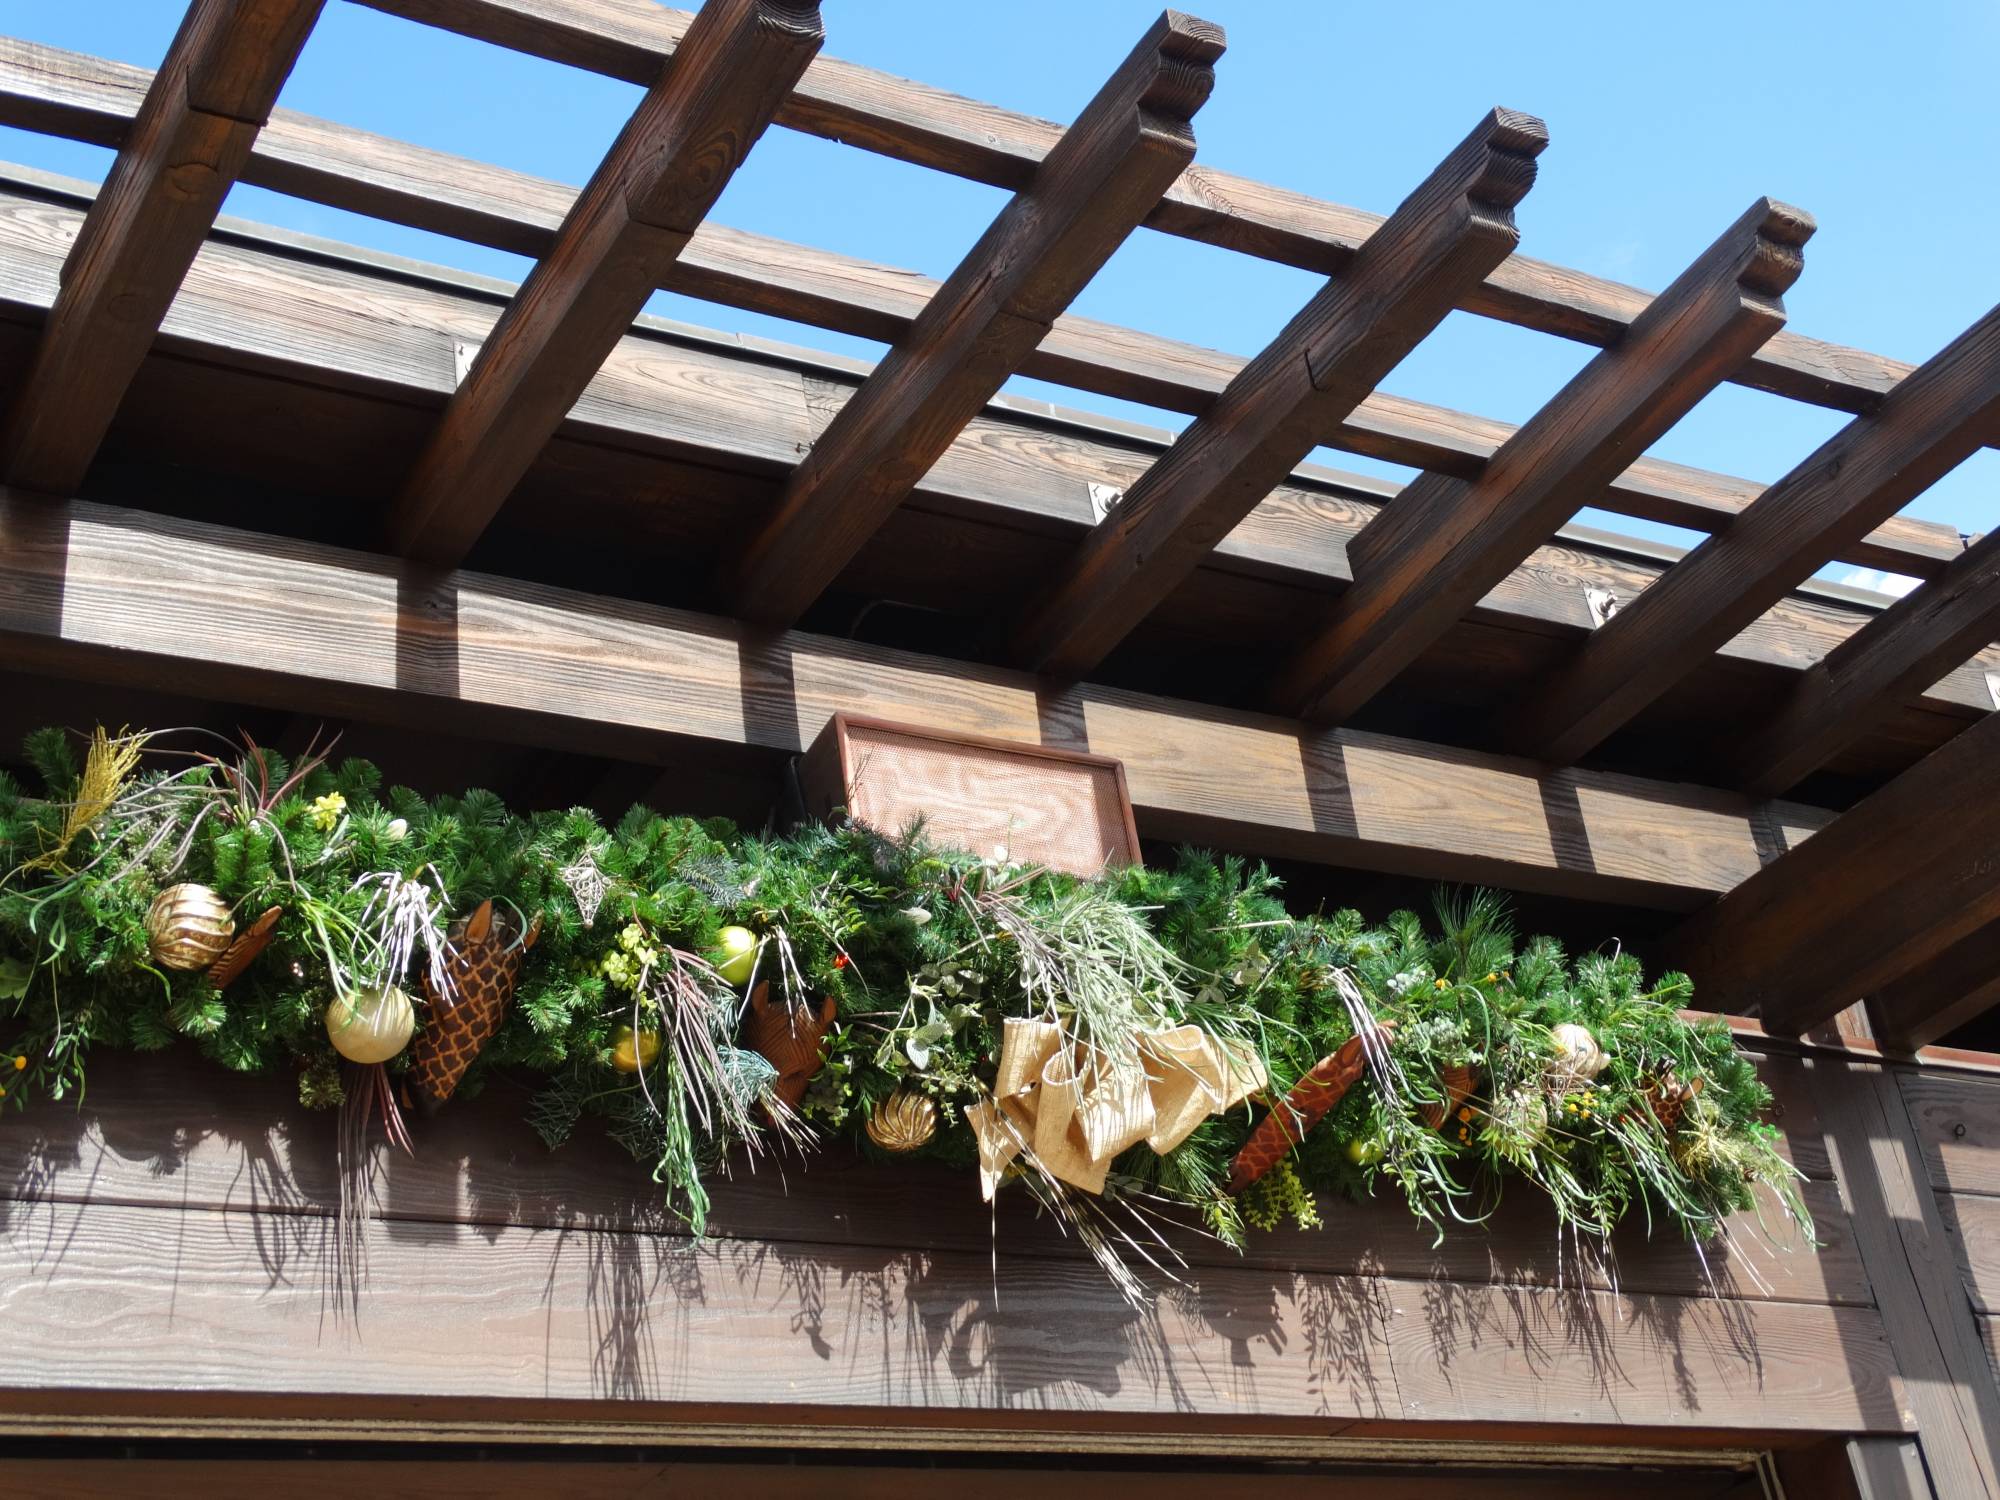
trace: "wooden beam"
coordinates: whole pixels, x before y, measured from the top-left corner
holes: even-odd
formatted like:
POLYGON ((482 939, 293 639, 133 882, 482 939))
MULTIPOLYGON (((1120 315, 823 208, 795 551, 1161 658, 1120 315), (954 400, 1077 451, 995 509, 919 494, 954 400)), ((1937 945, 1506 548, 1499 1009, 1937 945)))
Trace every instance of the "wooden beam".
POLYGON ((1340 276, 1328 281, 1264 350, 1235 376, 1221 396, 1130 489, 1055 578, 1006 630, 1008 656, 1020 663, 1073 679, 1092 669, 1199 564, 1447 314, 1466 284, 1484 275, 1519 241, 1512 211, 1534 182, 1536 157, 1547 144, 1547 129, 1535 118, 1504 109, 1492 111, 1407 199, 1340 276))
POLYGON ((387 534, 395 551, 444 567, 462 560, 631 324, 823 41, 817 0, 710 0, 689 26, 671 64, 648 92, 565 219, 547 256, 540 260, 482 346, 390 512, 387 534))
POLYGON ((1941 578, 1920 587, 1865 624, 1802 676, 1769 720, 1755 727, 1733 754, 1737 785, 1767 795, 1779 795, 1869 732, 1900 705, 1911 700, 2000 634, 2000 532, 1990 532, 1964 551, 1941 578))
MULTIPOLYGON (((1855 539, 1887 518, 1976 451, 2000 428, 2000 307, 1995 307, 1895 388, 1875 413, 1853 420, 1753 502, 1727 530, 1710 538, 1609 619, 1506 723, 1502 737, 1510 747, 1563 765, 1582 758, 1855 539)), ((2000 592, 1989 603, 2000 610, 2000 592)))
POLYGON ((1409 486, 1348 548, 1357 581, 1337 602, 1328 620, 1278 673, 1275 701, 1316 722, 1340 722, 1364 704, 1600 490, 1605 482, 1660 436, 1784 323, 1782 295, 1802 270, 1801 248, 1815 228, 1809 215, 1767 199, 1754 204, 1633 324, 1626 338, 1596 357, 1502 447, 1475 481, 1427 474, 1409 486))
POLYGON ((701 615, 412 564, 188 521, 74 502, 64 506, 0 497, 0 638, 20 669, 115 683, 138 683, 306 712, 393 721, 660 763, 700 745, 731 747, 770 764, 804 749, 838 709, 1010 740, 1091 751, 1124 759, 1142 836, 1688 911, 1756 871, 1762 852, 1795 846, 1828 819, 1818 810, 1611 774, 1539 771, 1525 762, 1353 731, 1302 734, 1296 723, 1090 685, 1057 693, 1034 677, 798 633, 781 636, 701 615))
MULTIPOLYGON (((570 187, 279 109, 259 136, 241 180, 284 193, 535 258, 545 255, 577 194, 570 187)), ((900 341, 941 284, 922 274, 721 226, 705 221, 662 279, 666 290, 892 344, 900 341)), ((1195 416, 1207 410, 1247 361, 1241 357, 1065 313, 1021 366, 1023 374, 1195 416)), ((118 147, 151 75, 142 69, 0 36, 0 123, 118 147)), ((1474 477, 1515 428, 1505 423, 1377 391, 1322 436, 1327 446, 1418 468, 1474 477)), ((1764 488, 1754 481, 1642 456, 1609 484, 1596 507, 1615 513, 1701 531, 1723 529, 1764 488)), ((1962 550, 1958 531, 1942 523, 1896 515, 1841 550, 1841 561, 1930 579, 1962 550)))
POLYGON ((66 495, 81 484, 123 397, 320 12, 324 0, 193 0, 65 263, 62 289, 18 394, 0 429, 0 474, 8 484, 66 495))
MULTIPOLYGON (((1023 188, 1062 132, 1055 124, 837 59, 817 59, 777 117, 780 125, 1012 190, 1023 188)), ((358 0, 369 7, 638 83, 648 83, 684 33, 689 16, 642 0, 358 0)), ((1170 189, 1146 223, 1156 229, 1327 275, 1337 275, 1383 222, 1382 216, 1196 164, 1170 189)), ((1477 314, 1600 346, 1619 343, 1653 298, 1642 290, 1516 254, 1467 292, 1465 308, 1477 314)), ((1783 332, 1731 374, 1738 383, 1850 412, 1868 411, 1912 366, 1902 361, 1783 332)))
POLYGON ((1039 166, 1032 184, 1014 197, 834 419, 790 477, 772 515, 745 544, 726 591, 737 616, 781 627, 794 623, 860 550, 1048 333, 1054 320, 1104 264, 1195 154, 1190 122, 1213 88, 1213 63, 1224 51, 1221 29, 1170 10, 1157 20, 1039 166))
POLYGON ((1805 845, 1770 863, 1734 891, 1681 926, 1667 942, 1665 956, 1693 977, 1703 1006, 1728 1011, 1753 1010, 1773 1033, 1794 1035, 1916 970, 2000 915, 2000 882, 1993 878, 1996 845, 2000 845, 2000 713, 1983 719, 1842 815, 1805 845))
POLYGON ((1911 1051, 1928 1045, 2000 1005, 2000 921, 1996 921, 1964 938, 1899 979, 1881 987, 1870 999, 1873 1023, 1884 1045, 1911 1051))

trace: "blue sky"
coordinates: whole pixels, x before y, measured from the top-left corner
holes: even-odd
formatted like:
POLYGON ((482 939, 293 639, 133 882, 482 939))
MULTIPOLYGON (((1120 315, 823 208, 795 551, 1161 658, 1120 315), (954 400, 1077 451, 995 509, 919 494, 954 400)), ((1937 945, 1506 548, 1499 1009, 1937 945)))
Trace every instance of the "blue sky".
MULTIPOLYGON (((1228 28, 1230 47, 1196 128, 1202 162, 1386 213, 1493 104, 1539 113, 1552 131, 1538 183, 1518 212, 1525 252, 1657 290, 1760 193, 1809 209, 1821 224, 1789 304, 1793 330, 1917 361, 1929 355, 2000 298, 2000 198, 1991 189, 2000 167, 2000 7, 1991 0, 1922 0, 1921 4, 1661 5, 1350 5, 1321 0, 1199 0, 1190 8, 1228 28)), ((573 184, 583 182, 638 97, 637 89, 332 1, 283 95, 285 106, 573 184)), ((828 53, 1056 120, 1070 120, 1159 11, 1144 0, 823 0, 828 53)), ((721 223, 945 275, 1004 200, 997 190, 786 131, 772 130, 730 187, 714 215, 721 223)), ((1078 312, 1239 353, 1252 353, 1318 285, 1305 273, 1142 229, 1077 301, 1078 312)), ((1457 313, 1384 383, 1393 392, 1514 421, 1523 419, 1589 357, 1583 346, 1457 313)), ((1841 424, 1839 414, 1725 386, 1655 447, 1661 456, 1763 480, 1775 478, 1841 424)), ((0 31, 153 67, 174 31, 179 0, 6 0, 0 31)), ((523 275, 518 258, 241 187, 231 213, 494 274, 523 275)), ((2000 524, 2000 454, 1986 451, 1909 508, 1974 533, 2000 524)), ((867 356, 873 345, 664 294, 653 310, 693 322, 867 356)), ((0 128, 0 158, 99 179, 109 153, 0 128)), ((1178 426, 1183 419, 1024 380, 1015 389, 1178 426)), ((1330 452, 1332 465, 1392 476, 1406 471, 1330 452)))

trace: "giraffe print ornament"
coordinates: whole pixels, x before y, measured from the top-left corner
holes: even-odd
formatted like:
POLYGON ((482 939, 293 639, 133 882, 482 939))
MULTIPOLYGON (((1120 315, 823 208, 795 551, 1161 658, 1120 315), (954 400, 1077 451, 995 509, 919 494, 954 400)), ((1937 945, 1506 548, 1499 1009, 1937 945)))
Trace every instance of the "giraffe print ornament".
POLYGON ((424 1029, 409 1049, 409 1082, 425 1110, 434 1110, 451 1096, 468 1067, 505 1018, 525 955, 538 938, 542 922, 538 915, 522 936, 512 936, 489 899, 452 927, 448 935, 450 952, 445 962, 447 995, 439 996, 427 971, 423 979, 426 1013, 424 1029))

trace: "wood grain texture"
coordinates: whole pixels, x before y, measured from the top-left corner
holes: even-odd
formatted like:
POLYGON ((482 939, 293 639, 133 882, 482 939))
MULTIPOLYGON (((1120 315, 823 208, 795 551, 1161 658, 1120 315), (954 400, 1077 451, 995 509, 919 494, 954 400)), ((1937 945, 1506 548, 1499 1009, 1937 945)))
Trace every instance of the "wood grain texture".
POLYGON ((1940 1496, 2000 1496, 2000 1391, 1990 1379, 1953 1250, 1924 1167, 1916 1133, 1897 1078, 1880 1066, 1821 1059, 1811 1061, 1815 1087, 1856 1236, 1918 1423, 1926 1466, 1940 1496))
POLYGON ((1208 97, 1223 44, 1220 28, 1169 11, 1152 26, 1039 165, 1032 185, 1010 201, 856 392, 847 399, 789 478, 770 517, 747 539, 725 591, 734 616, 789 627, 844 569, 1048 333, 1051 326, 1194 156, 1192 117, 1208 97))
MULTIPOLYGON (((92 1092, 83 1107, 45 1106, 0 1138, 0 1199, 328 1216, 337 1202, 332 1117, 303 1110, 288 1079, 243 1079, 176 1051, 163 1057, 105 1054, 92 1061, 92 1092)), ((1192 1267, 1244 1267, 1553 1289, 1564 1287, 1869 1307, 1873 1301, 1835 1185, 1819 1176, 1804 1187, 1823 1242, 1816 1252, 1777 1226, 1775 1203, 1738 1217, 1724 1240, 1696 1250, 1668 1229, 1650 1239, 1636 1222, 1614 1241, 1614 1258, 1562 1254, 1543 1198, 1516 1183, 1487 1225, 1454 1225, 1441 1243, 1392 1198, 1326 1202, 1327 1231, 1259 1233, 1241 1256, 1200 1233, 1168 1229, 1168 1240, 1192 1267)), ((550 1152, 522 1120, 530 1079, 501 1075, 479 1096, 421 1122, 414 1158, 378 1147, 376 1211, 384 1217, 484 1225, 677 1232, 656 1188, 629 1155, 594 1128, 584 1128, 560 1151, 550 1152)), ((709 1233, 723 1239, 854 1245, 1080 1260, 1086 1252, 1019 1193, 1004 1193, 990 1211, 967 1174, 933 1163, 862 1160, 841 1146, 777 1169, 745 1162, 713 1184, 709 1233)), ((1804 1167, 1823 1145, 1816 1132, 1808 1140, 1787 1117, 1785 1142, 1804 1167)))
POLYGON ((323 0, 193 0, 63 268, 62 286, 20 389, 0 428, 0 475, 9 484, 65 495, 80 485, 129 385, 322 7, 323 0))
MULTIPOLYGON (((233 244, 210 244, 197 260, 164 326, 162 347, 200 360, 163 371, 151 394, 188 407, 149 416, 146 440, 159 452, 199 418, 203 400, 242 410, 314 411, 303 433, 295 419, 241 424, 232 437, 243 462, 308 488, 343 487, 377 494, 401 478, 382 458, 412 450, 420 439, 411 409, 442 401, 455 388, 454 346, 483 340, 496 316, 494 303, 467 294, 364 275, 233 244), (222 381, 217 365, 308 380, 310 387, 222 381), (326 388, 383 399, 364 416, 332 409, 326 388)), ((652 494, 658 466, 635 461, 634 449, 757 473, 790 466, 814 435, 813 398, 800 372, 730 346, 632 336, 621 342, 579 403, 567 428, 594 446, 557 445, 565 526, 579 489, 628 496, 652 494)), ((1017 568, 1019 538, 1031 532, 1080 540, 1091 523, 1089 483, 1128 487, 1164 447, 1081 436, 995 411, 972 422, 907 504, 951 520, 946 552, 900 543, 899 554, 925 558, 923 570, 857 581, 903 597, 942 560, 995 558, 1017 568), (959 527, 973 521, 984 533, 970 541, 959 527)), ((1231 632, 1296 618, 1299 609, 1348 578, 1344 546, 1379 508, 1355 475, 1339 484, 1302 475, 1273 494, 1204 563, 1202 587, 1211 593, 1226 575, 1282 583, 1285 590, 1226 622, 1231 632)), ((1542 548, 1486 598, 1475 615, 1513 629, 1577 637, 1590 626, 1585 587, 1629 598, 1657 575, 1648 567, 1559 542, 1542 548)), ((46 308, 76 214, 56 206, 0 197, 0 303, 46 308)), ((1864 617, 1827 600, 1790 598, 1725 648, 1724 658, 1801 669, 1843 640, 1864 617)), ((670 537, 675 548, 719 548, 719 528, 734 513, 711 503, 720 478, 706 481, 703 505, 628 507, 626 521, 670 537)), ((1928 743, 1958 729, 1967 711, 1991 704, 1982 672, 2000 669, 2000 654, 1988 653, 1943 678, 1922 701, 1922 712, 1948 714, 1928 743)), ((172 458, 211 462, 213 445, 172 458)))
POLYGON ((1876 1028, 1888 1046, 1911 1051, 1936 1041, 2000 1004, 2000 919, 1964 937, 1902 977, 1880 988, 1869 1000, 1876 1028))
POLYGON ((1540 120, 1496 109, 1418 186, 1339 277, 1328 282, 1120 500, 1064 567, 1005 630, 1007 655, 1019 664, 1073 679, 1089 672, 1196 567, 1447 314, 1465 285, 1489 272, 1519 241, 1512 211, 1534 182, 1535 160, 1548 141, 1540 120))
MULTIPOLYGON (((781 125, 1014 190, 1024 186, 1061 133, 1057 125, 833 58, 819 58, 777 116, 781 125)), ((371 7, 617 77, 648 84, 686 30, 688 16, 642 0, 361 0, 371 7)), ((1147 219, 1150 227, 1329 275, 1340 273, 1384 217, 1198 165, 1189 168, 1147 219)), ((1466 310, 1605 347, 1617 343, 1653 300, 1645 291, 1515 254, 1466 295, 1466 310)), ((1866 411, 1912 367, 1907 363, 1793 334, 1780 334, 1733 373, 1740 383, 1847 411, 1866 411)))
POLYGON ((1502 447, 1475 481, 1428 473, 1403 491, 1348 549, 1357 581, 1275 677, 1274 702, 1315 722, 1340 722, 1368 701, 1642 451, 1660 436, 1785 321, 1781 297, 1802 269, 1802 247, 1815 228, 1810 217, 1782 204, 1760 199, 1652 304, 1623 341, 1597 356, 1502 447))
MULTIPOLYGON (((576 193, 568 186, 279 109, 254 144, 242 181, 353 211, 538 258, 546 253, 576 193)), ((663 276, 667 290, 890 343, 902 340, 940 283, 916 273, 704 222, 663 276)), ((1240 357, 1064 313, 1020 366, 1024 374, 1192 415, 1206 410, 1246 362, 1240 357)), ((128 65, 0 36, 0 123, 117 147, 152 75, 128 65)), ((1514 429, 1507 424, 1376 391, 1320 438, 1328 447, 1471 478, 1514 429)), ((1763 489, 1757 482, 1643 457, 1611 482, 1597 504, 1608 511, 1703 531, 1720 529, 1763 489)), ((1925 578, 1936 576, 1962 549, 1955 527, 1898 515, 1841 550, 1842 561, 1925 578)))
MULTIPOLYGON (((1710 537, 1599 628, 1535 696, 1511 714, 1503 732, 1511 748, 1559 763, 1578 761, 1834 556, 1843 546, 1894 514, 1980 448, 2000 424, 2000 307, 1996 307, 1902 381, 1875 412, 1852 421, 1756 499, 1723 533, 1710 537)), ((1935 633, 1913 652, 1914 675, 1921 676, 1951 637, 1950 624, 1973 630, 1972 649, 1991 639, 1992 618, 2000 613, 2000 587, 1988 591, 1985 615, 1942 623, 1935 608, 1920 615, 1935 633)), ((1945 660, 1928 681, 1956 663, 1945 660)))
MULTIPOLYGON (((1767 1031, 1795 1032, 1820 1023, 1853 1001, 1911 974, 1954 944, 2000 918, 2000 716, 1989 716, 1838 817, 1806 846, 1769 864, 1725 898, 1691 918, 1669 938, 1663 958, 1692 975, 1706 1005, 1733 1012, 1754 1006, 1767 1031)), ((1906 1031, 1922 1024, 1907 1015, 1898 1019, 1906 1031)))
POLYGON ((0 626, 22 663, 105 680, 200 678, 208 688, 297 709, 453 722, 522 740, 653 759, 678 740, 746 746, 774 755, 801 753, 838 709, 944 729, 1122 758, 1142 834, 1425 875, 1687 908, 1734 884, 1826 821, 1820 811, 1598 772, 1541 773, 1526 763, 1359 732, 1303 733, 1290 722, 1091 686, 1057 692, 1032 677, 800 634, 776 638, 704 616, 463 573, 440 577, 364 554, 91 505, 52 506, 8 497, 0 506, 0 626))
POLYGON ((1925 1071, 1898 1073, 1910 1118, 1932 1185, 1942 1192, 2000 1197, 2000 1080, 1925 1071))
POLYGON ((424 1221, 368 1221, 365 1284, 333 1284, 326 1219, 53 1203, 12 1206, 0 1231, 0 1311, 11 1333, 0 1349, 0 1388, 45 1387, 56 1358, 69 1390, 147 1388, 171 1367, 177 1389, 202 1391, 721 1404, 774 1413, 814 1408, 1009 1409, 1181 1417, 1256 1416, 1701 1426, 1705 1429, 1903 1431, 1911 1419, 1874 1309, 1499 1289, 1247 1269, 1204 1269, 1198 1285, 1139 1316, 1089 1263, 1026 1258, 994 1268, 987 1256, 718 1240, 698 1244, 605 1230, 467 1229, 424 1221), (345 1317, 330 1307, 352 1290, 345 1317))
POLYGON ((462 560, 657 288, 664 273, 753 146, 823 40, 816 0, 707 0, 663 74, 639 104, 534 269, 484 341, 390 512, 387 533, 393 550, 445 568, 462 560))
POLYGON ((1746 790, 1778 796, 1875 727, 1900 704, 2000 634, 2000 531, 1993 531, 1971 545, 1938 578, 1912 591, 1834 648, 1821 663, 1805 672, 1765 723, 1756 726, 1733 755, 1736 783, 1746 790))

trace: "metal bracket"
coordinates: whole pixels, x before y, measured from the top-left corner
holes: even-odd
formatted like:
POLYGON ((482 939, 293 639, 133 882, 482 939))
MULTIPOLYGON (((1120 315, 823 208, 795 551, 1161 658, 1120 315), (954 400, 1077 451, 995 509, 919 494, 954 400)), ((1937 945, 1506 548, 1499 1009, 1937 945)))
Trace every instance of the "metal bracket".
POLYGON ((1125 491, 1115 486, 1091 481, 1087 486, 1094 523, 1101 523, 1123 498, 1125 491))
POLYGON ((1587 607, 1594 627, 1601 628, 1616 614, 1621 603, 1610 590, 1586 587, 1584 591, 1587 607))

